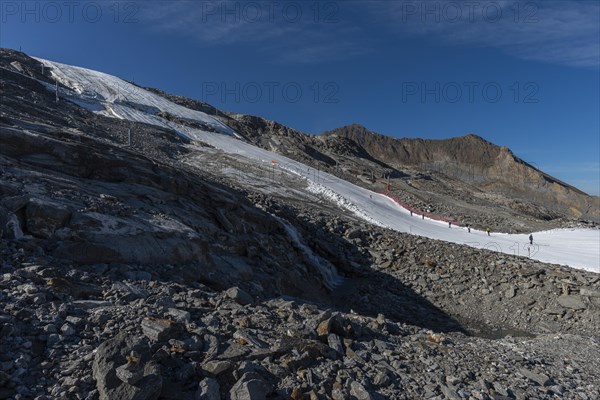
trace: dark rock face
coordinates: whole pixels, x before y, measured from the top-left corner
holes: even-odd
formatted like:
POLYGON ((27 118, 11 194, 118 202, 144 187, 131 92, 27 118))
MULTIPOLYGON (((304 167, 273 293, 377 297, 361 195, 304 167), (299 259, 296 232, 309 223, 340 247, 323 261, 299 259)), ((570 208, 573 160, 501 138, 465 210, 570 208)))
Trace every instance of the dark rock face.
POLYGON ((194 400, 221 400, 220 391, 220 387, 218 383, 215 379, 211 378, 204 378, 200 383, 197 393, 194 400))
POLYGON ((412 139, 396 139, 372 132, 359 125, 351 125, 324 133, 325 136, 343 137, 355 141, 373 156, 393 164, 418 166, 428 169, 436 162, 453 162, 474 165, 484 168, 492 166, 502 149, 475 135, 469 135, 459 138, 444 140, 412 139))
POLYGON ((26 222, 26 230, 33 235, 37 237, 47 238, 53 235, 57 229, 64 227, 69 220, 71 212, 66 206, 58 202, 46 201, 42 201, 35 199, 28 203, 25 209, 26 222))
POLYGON ((173 263, 178 264, 194 260, 209 263, 208 245, 199 235, 192 231, 187 232, 178 230, 159 229, 146 223, 116 216, 94 213, 75 213, 68 228, 84 241, 68 242, 58 247, 55 254, 60 257, 70 259, 83 264, 106 263, 173 263))
POLYGON ((23 235, 21 224, 16 214, 3 207, 0 206, 0 239, 4 238, 9 239, 20 239, 23 235))

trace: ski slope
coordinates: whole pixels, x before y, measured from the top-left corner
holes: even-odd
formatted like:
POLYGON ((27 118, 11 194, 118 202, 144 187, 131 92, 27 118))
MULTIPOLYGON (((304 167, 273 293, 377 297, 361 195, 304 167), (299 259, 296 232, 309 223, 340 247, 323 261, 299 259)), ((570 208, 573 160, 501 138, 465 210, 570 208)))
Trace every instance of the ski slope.
POLYGON ((303 177, 309 182, 308 189, 327 198, 365 220, 378 225, 399 231, 478 248, 483 248, 504 253, 525 256, 544 262, 566 265, 600 273, 600 229, 558 229, 534 233, 534 245, 529 245, 528 235, 493 233, 489 236, 484 232, 472 229, 469 234, 465 228, 457 227, 449 228, 447 223, 414 215, 387 197, 357 186, 329 174, 313 170, 306 165, 239 140, 235 132, 220 121, 202 112, 191 110, 113 76, 83 68, 37 59, 52 69, 52 75, 62 84, 71 89, 69 93, 60 93, 70 100, 94 112, 111 117, 146 123, 169 128, 186 137, 207 143, 229 154, 236 154, 266 165, 274 163, 278 167, 303 177), (189 128, 164 119, 158 115, 159 110, 179 117, 206 124, 214 128, 218 133, 189 128))

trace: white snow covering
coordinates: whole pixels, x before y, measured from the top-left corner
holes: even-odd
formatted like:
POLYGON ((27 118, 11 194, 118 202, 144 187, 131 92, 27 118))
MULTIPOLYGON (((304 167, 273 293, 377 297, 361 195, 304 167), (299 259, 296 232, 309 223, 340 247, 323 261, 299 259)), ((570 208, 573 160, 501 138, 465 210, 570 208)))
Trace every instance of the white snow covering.
POLYGON ((529 245, 528 234, 518 234, 488 233, 472 229, 470 234, 462 227, 448 227, 448 223, 410 215, 409 211, 403 208, 389 198, 352 184, 326 173, 320 172, 280 155, 257 147, 237 139, 236 133, 216 119, 203 113, 179 106, 161 97, 113 76, 86 69, 38 59, 42 63, 53 68, 52 73, 59 82, 70 88, 69 99, 93 111, 107 116, 152 124, 173 129, 180 134, 209 144, 229 154, 237 154, 265 165, 273 165, 303 177, 309 182, 308 190, 320 195, 361 218, 374 224, 399 231, 479 248, 483 248, 504 253, 525 256, 544 262, 566 265, 600 273, 600 229, 558 229, 533 233, 534 245, 529 245), (208 124, 216 129, 218 133, 188 128, 166 120, 156 115, 158 109, 176 116, 208 124))
POLYGON ((202 112, 189 109, 174 103, 158 95, 111 75, 88 69, 36 58, 40 62, 51 69, 51 73, 54 79, 71 90, 70 92, 60 91, 59 96, 64 97, 89 110, 106 116, 146 123, 178 130, 181 135, 184 131, 176 129, 178 126, 156 115, 159 111, 166 112, 174 116, 206 124, 223 134, 234 135, 233 130, 217 119, 202 112))

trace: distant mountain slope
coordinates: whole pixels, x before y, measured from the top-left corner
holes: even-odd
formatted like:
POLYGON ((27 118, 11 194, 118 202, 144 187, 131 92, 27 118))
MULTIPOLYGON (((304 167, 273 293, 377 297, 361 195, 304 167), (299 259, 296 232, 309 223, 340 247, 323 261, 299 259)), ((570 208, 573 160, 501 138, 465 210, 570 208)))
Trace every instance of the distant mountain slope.
MULTIPOLYGON (((533 218, 540 221, 556 221, 560 226, 562 218, 600 222, 600 198, 591 196, 539 170, 517 157, 508 148, 495 145, 476 135, 471 135, 444 140, 412 139, 397 139, 373 132, 360 125, 351 125, 326 132, 322 135, 309 135, 276 122, 255 116, 228 113, 220 116, 225 123, 253 144, 327 171, 355 183, 371 188, 382 188, 376 184, 382 177, 390 177, 390 181, 410 203, 423 207, 436 202, 432 207, 444 215, 462 215, 464 220, 481 225, 492 225, 502 230, 527 230, 531 223, 526 220, 533 218), (523 216, 526 222, 508 223, 513 216, 523 216), (468 210, 481 205, 488 208, 483 212, 468 210), (504 209, 513 215, 501 216, 504 209), (496 216, 506 221, 501 224, 496 216)), ((545 227, 534 224, 538 230, 545 227)))
POLYGON ((508 148, 495 145, 476 135, 468 135, 461 137, 443 140, 414 139, 408 138, 397 139, 372 132, 359 125, 351 125, 326 132, 323 136, 350 139, 359 144, 372 156, 396 168, 411 167, 426 171, 434 171, 473 185, 482 190, 539 204, 554 211, 577 218, 591 219, 597 221, 600 215, 598 197, 590 196, 580 190, 557 179, 537 169, 516 156, 508 148))
POLYGON ((443 140, 408 138, 397 139, 377 133, 357 124, 341 127, 320 135, 310 135, 262 117, 224 112, 204 102, 171 95, 156 89, 146 88, 180 105, 219 117, 222 121, 250 142, 265 149, 277 152, 307 164, 314 164, 355 183, 361 183, 361 178, 372 176, 411 177, 403 171, 409 168, 415 173, 437 173, 474 187, 487 193, 499 194, 508 199, 517 200, 516 208, 526 209, 535 208, 533 214, 544 219, 552 219, 559 216, 600 222, 600 198, 592 196, 539 170, 516 156, 510 149, 496 145, 474 134, 443 140))

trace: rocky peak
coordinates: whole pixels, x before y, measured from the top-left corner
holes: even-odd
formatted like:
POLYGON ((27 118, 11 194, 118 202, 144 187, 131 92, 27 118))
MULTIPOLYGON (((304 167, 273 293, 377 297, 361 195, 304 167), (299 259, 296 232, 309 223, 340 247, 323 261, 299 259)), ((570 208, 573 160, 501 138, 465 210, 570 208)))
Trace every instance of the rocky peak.
POLYGON ((393 138, 379 134, 359 125, 349 125, 323 133, 328 137, 342 137, 355 141, 372 157, 396 169, 409 168, 438 172, 476 187, 485 191, 538 204, 560 213, 578 218, 582 217, 597 221, 600 217, 600 212, 594 205, 594 198, 571 186, 541 171, 519 158, 508 148, 494 144, 475 134, 440 140, 411 138, 393 138))

